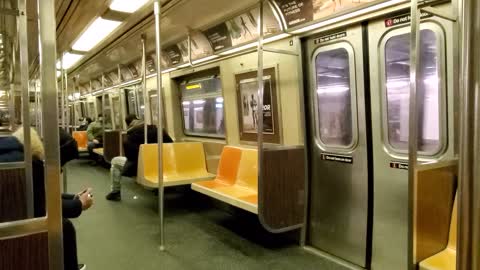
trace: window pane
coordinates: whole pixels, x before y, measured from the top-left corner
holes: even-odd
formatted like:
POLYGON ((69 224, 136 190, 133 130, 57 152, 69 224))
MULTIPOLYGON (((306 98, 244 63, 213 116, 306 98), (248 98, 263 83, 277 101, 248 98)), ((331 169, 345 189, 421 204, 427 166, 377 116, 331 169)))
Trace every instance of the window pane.
POLYGON ((184 126, 185 134, 202 135, 224 136, 223 104, 223 98, 219 97, 214 98, 208 98, 182 102, 184 117, 184 126))
POLYGON ((113 118, 115 125, 116 129, 122 129, 123 127, 122 122, 123 124, 123 120, 121 116, 120 97, 118 96, 114 97, 112 97, 112 103, 114 116, 113 118))
MULTIPOLYGON (((409 76, 410 68, 410 34, 408 33, 390 38, 385 45, 387 109, 388 131, 388 139, 390 144, 394 149, 401 150, 408 150, 409 116, 409 106, 410 80, 409 76)), ((422 30, 420 40, 420 50, 419 59, 420 67, 418 71, 419 77, 417 88, 418 93, 420 97, 421 108, 419 112, 420 119, 419 128, 419 150, 431 153, 435 152, 440 147, 440 108, 439 104, 440 99, 439 78, 438 62, 439 48, 437 48, 437 39, 435 33, 430 30, 422 30)))
POLYGON ((352 128, 352 119, 351 100, 350 77, 349 56, 347 50, 342 48, 321 52, 317 55, 315 61, 316 83, 318 121, 317 126, 319 138, 326 146, 347 146, 351 145, 353 141, 352 128))

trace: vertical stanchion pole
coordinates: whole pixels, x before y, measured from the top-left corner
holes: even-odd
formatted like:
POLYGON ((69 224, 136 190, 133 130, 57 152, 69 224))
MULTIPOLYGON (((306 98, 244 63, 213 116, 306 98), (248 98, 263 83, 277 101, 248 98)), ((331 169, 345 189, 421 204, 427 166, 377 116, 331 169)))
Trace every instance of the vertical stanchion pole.
POLYGON ((461 108, 460 117, 461 123, 458 201, 459 206, 458 215, 458 233, 457 270, 480 270, 480 216, 478 212, 480 208, 480 97, 480 50, 477 39, 480 34, 480 3, 476 0, 464 0, 459 2, 459 20, 461 38, 459 43, 461 49, 460 80, 460 96, 461 108))
MULTIPOLYGON (((70 102, 69 97, 68 84, 65 84, 64 88, 65 94, 65 106, 66 122, 65 120, 66 128, 66 132, 70 133, 70 124, 71 120, 70 109, 70 102)), ((65 76, 64 72, 63 75, 61 76, 65 76)))
POLYGON ((102 113, 101 111, 102 119, 102 123, 103 135, 103 139, 102 143, 106 142, 105 141, 105 120, 106 116, 105 103, 105 88, 104 75, 103 73, 101 78, 102 96, 102 113))
POLYGON ((257 76, 258 88, 257 97, 258 101, 257 108, 257 137, 258 159, 258 184, 260 189, 262 185, 263 155, 263 119, 264 87, 263 76, 264 72, 263 71, 263 40, 264 36, 263 27, 263 0, 260 0, 259 3, 260 12, 259 13, 259 26, 258 30, 259 32, 257 52, 258 54, 258 67, 257 76))
POLYGON ((148 97, 146 86, 146 36, 142 35, 141 39, 142 45, 142 87, 143 91, 144 109, 144 143, 148 145, 148 136, 147 132, 148 128, 147 117, 147 110, 149 106, 147 106, 147 95, 148 97))
POLYGON ((61 111, 60 109, 61 115, 61 119, 62 127, 63 127, 65 131, 67 131, 65 123, 65 99, 65 85, 64 78, 65 80, 63 64, 64 55, 66 54, 63 54, 61 59, 60 60, 61 86, 59 90, 61 91, 61 111))
POLYGON ((32 170, 31 137, 30 132, 31 123, 29 105, 30 105, 29 86, 29 74, 28 51, 27 13, 26 0, 18 0, 20 14, 17 18, 18 24, 19 43, 20 57, 21 81, 22 97, 22 111, 24 135, 24 154, 25 168, 26 184, 27 212, 28 219, 34 217, 33 187, 32 170))
POLYGON ((160 0, 154 0, 155 27, 156 39, 156 61, 157 83, 157 92, 158 114, 157 118, 158 124, 157 128, 158 130, 157 134, 158 138, 158 189, 159 193, 158 198, 160 229, 160 249, 161 251, 165 250, 164 239, 164 197, 163 174, 163 117, 162 84, 161 61, 161 33, 160 29, 161 11, 161 5, 160 0))
POLYGON ((56 43, 55 0, 43 0, 38 2, 39 34, 39 41, 40 45, 39 58, 40 75, 41 85, 43 119, 47 120, 43 124, 45 151, 45 180, 47 184, 47 209, 48 217, 47 221, 48 231, 49 270, 59 270, 63 269, 62 213, 61 209, 60 174, 59 159, 60 161, 59 148, 58 115, 58 100, 56 80, 56 43))
POLYGON ((409 166, 408 175, 409 177, 408 184, 408 247, 407 266, 409 270, 415 269, 415 241, 414 228, 416 220, 414 208, 415 204, 416 191, 415 182, 417 161, 418 139, 418 95, 417 87, 419 63, 420 19, 418 8, 418 0, 411 0, 411 24, 410 47, 410 92, 409 123, 409 166))

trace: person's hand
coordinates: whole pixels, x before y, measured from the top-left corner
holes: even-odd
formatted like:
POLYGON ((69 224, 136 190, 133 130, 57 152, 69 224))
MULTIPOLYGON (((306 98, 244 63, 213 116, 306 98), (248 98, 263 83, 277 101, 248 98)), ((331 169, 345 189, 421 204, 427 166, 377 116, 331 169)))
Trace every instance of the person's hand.
POLYGON ((93 143, 97 144, 101 143, 96 139, 95 140, 94 138, 93 143))
POLYGON ((81 193, 77 194, 79 200, 81 201, 82 205, 82 210, 86 210, 90 208, 93 204, 93 201, 91 193, 92 189, 93 188, 87 188, 86 190, 81 193))

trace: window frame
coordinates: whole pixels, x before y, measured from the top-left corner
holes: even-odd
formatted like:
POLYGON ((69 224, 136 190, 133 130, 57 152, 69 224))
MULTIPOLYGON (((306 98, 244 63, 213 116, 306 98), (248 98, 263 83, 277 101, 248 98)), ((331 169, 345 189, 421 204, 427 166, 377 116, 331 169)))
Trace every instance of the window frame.
POLYGON ((353 152, 358 144, 358 116, 357 93, 355 58, 355 51, 352 45, 346 41, 340 41, 338 42, 332 43, 322 46, 320 46, 314 50, 311 60, 312 70, 312 85, 311 89, 313 96, 314 117, 315 139, 317 146, 323 151, 349 154, 353 152), (351 116, 352 139, 349 145, 328 144, 322 141, 320 136, 319 115, 319 105, 317 93, 317 74, 316 59, 320 53, 331 51, 337 49, 343 49, 347 51, 350 77, 350 84, 351 116))
MULTIPOLYGON (((447 91, 446 56, 445 33, 440 25, 432 21, 425 21, 420 24, 420 31, 425 30, 430 30, 436 35, 436 45, 439 53, 438 56, 437 66, 439 82, 439 105, 439 143, 437 149, 430 151, 424 151, 418 150, 418 156, 431 158, 441 156, 446 150, 448 141, 447 126, 448 117, 446 108, 447 104, 447 91)), ((399 149, 391 144, 389 136, 388 113, 388 99, 386 83, 387 83, 386 64, 386 45, 391 38, 406 34, 410 34, 410 26, 404 26, 392 29, 385 34, 380 41, 379 48, 379 59, 380 75, 381 105, 382 121, 381 125, 382 143, 386 152, 392 156, 400 158, 408 158, 408 149, 399 149)))
POLYGON ((192 74, 182 78, 177 78, 176 81, 178 87, 179 95, 179 105, 181 113, 182 131, 185 136, 196 137, 219 139, 223 140, 227 138, 226 129, 226 123, 225 102, 223 102, 222 113, 224 124, 224 133, 222 134, 204 133, 206 132, 192 132, 188 131, 186 127, 185 116, 185 112, 183 102, 192 102, 198 100, 212 98, 220 98, 224 99, 224 96, 222 80, 219 72, 211 72, 205 71, 209 73, 198 76, 194 76, 200 74, 192 74), (216 78, 220 81, 220 85, 221 89, 214 93, 210 93, 206 94, 204 93, 196 94, 184 97, 181 85, 188 77, 192 78, 191 82, 197 81, 201 81, 209 78, 211 79, 216 78))

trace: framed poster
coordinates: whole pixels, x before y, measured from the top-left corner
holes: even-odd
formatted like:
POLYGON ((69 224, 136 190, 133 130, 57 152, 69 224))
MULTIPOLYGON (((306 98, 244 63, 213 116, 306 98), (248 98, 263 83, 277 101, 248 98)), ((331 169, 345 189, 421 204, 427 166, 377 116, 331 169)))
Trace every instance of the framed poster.
MULTIPOLYGON (((235 75, 236 82, 238 115, 240 131, 240 139, 243 141, 257 141, 258 122, 259 114, 258 88, 257 71, 254 71, 235 75)), ((264 70, 263 84, 264 82, 263 113, 263 127, 264 141, 270 143, 280 143, 280 132, 278 116, 277 94, 276 83, 276 77, 275 68, 268 68, 264 70)))

